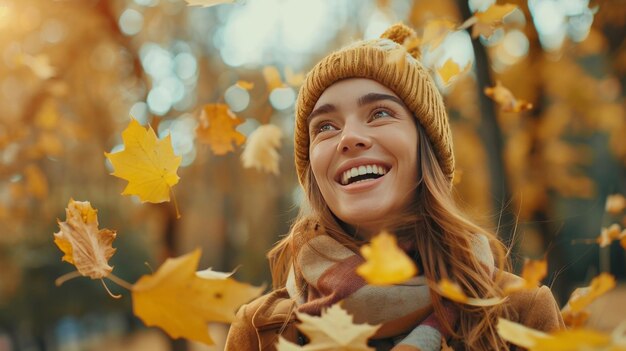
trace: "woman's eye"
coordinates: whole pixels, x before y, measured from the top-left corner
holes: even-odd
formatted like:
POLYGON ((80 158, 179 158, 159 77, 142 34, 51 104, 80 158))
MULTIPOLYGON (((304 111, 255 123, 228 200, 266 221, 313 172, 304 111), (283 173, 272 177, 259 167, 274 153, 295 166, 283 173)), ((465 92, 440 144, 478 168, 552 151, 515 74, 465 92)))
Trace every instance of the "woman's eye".
POLYGON ((323 132, 335 130, 335 128, 332 124, 327 123, 320 125, 317 129, 318 133, 321 132, 323 132))
POLYGON ((384 117, 391 117, 391 115, 388 111, 384 110, 376 110, 372 115, 372 120, 384 117))

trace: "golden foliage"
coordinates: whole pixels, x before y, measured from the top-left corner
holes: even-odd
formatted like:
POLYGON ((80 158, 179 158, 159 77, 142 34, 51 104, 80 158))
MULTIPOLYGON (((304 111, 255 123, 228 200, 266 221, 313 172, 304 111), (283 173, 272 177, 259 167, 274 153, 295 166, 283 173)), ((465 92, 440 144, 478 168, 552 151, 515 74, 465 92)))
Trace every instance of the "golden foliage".
POLYGON ((489 97, 499 104, 503 112, 521 112, 532 108, 532 104, 527 102, 523 100, 516 99, 512 92, 508 89, 502 85, 501 81, 497 81, 495 87, 486 87, 483 92, 489 97))
POLYGON ((490 306, 499 304, 505 301, 507 299, 505 298, 496 297, 483 299, 479 298, 471 298, 466 295, 458 284, 453 282, 446 278, 442 278, 437 284, 431 284, 431 287, 439 294, 443 297, 447 298, 453 301, 468 305, 477 306, 490 306))
POLYGON ((451 81, 455 79, 460 75, 468 72, 471 67, 471 62, 468 62, 466 66, 461 70, 459 65, 454 61, 450 57, 441 67, 437 68, 437 72, 441 79, 444 85, 448 85, 451 81))
POLYGON ((537 287, 546 275, 547 273, 547 259, 539 260, 531 260, 527 259, 524 264, 523 270, 521 275, 522 279, 521 281, 508 285, 504 289, 504 293, 508 295, 514 292, 527 289, 528 290, 537 288, 537 287))

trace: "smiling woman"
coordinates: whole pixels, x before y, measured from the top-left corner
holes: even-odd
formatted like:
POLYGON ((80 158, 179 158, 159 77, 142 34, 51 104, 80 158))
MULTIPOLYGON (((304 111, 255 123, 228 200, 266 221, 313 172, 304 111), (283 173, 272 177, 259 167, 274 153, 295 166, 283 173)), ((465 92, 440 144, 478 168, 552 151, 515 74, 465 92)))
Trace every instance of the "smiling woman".
POLYGON ((440 351, 442 339, 449 341, 455 350, 501 350, 510 348, 496 331, 497 318, 504 317, 539 330, 550 331, 564 326, 554 298, 547 286, 512 293, 504 303, 478 307, 447 299, 429 286, 428 282, 453 281, 463 294, 480 299, 501 297, 505 286, 521 279, 507 272, 503 246, 493 234, 471 222, 455 205, 452 194, 454 167, 451 132, 443 101, 427 71, 418 60, 418 50, 403 46, 415 39, 415 32, 399 23, 387 30, 380 39, 358 42, 325 57, 308 74, 298 96, 295 126, 295 157, 297 173, 308 200, 288 235, 276 245, 269 255, 275 290, 240 308, 227 338, 226 350, 275 350, 279 335, 303 346, 307 341, 295 328, 296 314, 320 315, 324 309, 340 301, 355 322, 381 326, 368 342, 375 350, 440 351), (394 232, 400 246, 419 268, 420 275, 400 284, 382 286, 368 285, 354 270, 364 262, 359 249, 381 231, 394 232), (405 54, 398 60, 397 50, 405 54))

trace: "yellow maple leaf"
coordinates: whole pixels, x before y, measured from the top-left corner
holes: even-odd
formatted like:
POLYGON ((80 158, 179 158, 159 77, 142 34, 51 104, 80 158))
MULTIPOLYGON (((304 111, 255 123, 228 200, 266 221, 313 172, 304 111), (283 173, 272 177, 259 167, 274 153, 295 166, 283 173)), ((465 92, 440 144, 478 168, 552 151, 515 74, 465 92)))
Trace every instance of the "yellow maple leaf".
POLYGON ((281 146, 281 141, 282 133, 279 127, 272 125, 261 125, 253 132, 249 136, 241 156, 244 168, 257 168, 255 169, 279 175, 279 167, 280 155, 277 149, 281 146))
POLYGON ((54 233, 54 242, 64 254, 62 260, 74 265, 80 274, 95 279, 100 279, 106 277, 111 273, 113 268, 108 265, 108 261, 115 252, 116 249, 112 248, 112 243, 116 236, 116 232, 108 229, 98 229, 98 225, 97 210, 93 209, 88 201, 83 202, 70 199, 66 212, 66 222, 57 221, 61 231, 54 233))
POLYGON ((441 67, 437 68, 437 72, 441 79, 444 85, 448 85, 452 80, 456 78, 461 74, 466 73, 471 67, 471 62, 468 62, 466 66, 461 70, 459 65, 454 61, 450 57, 441 67))
POLYGON ((526 259, 522 272, 521 276, 522 280, 508 285, 504 287, 504 294, 507 295, 520 290, 528 289, 532 289, 536 288, 547 274, 547 260, 532 260, 526 259))
POLYGON ((482 23, 488 23, 490 24, 502 22, 504 17, 509 14, 517 8, 517 5, 511 4, 502 4, 504 5, 493 4, 486 10, 482 12, 478 12, 474 14, 478 21, 482 23))
POLYGON ((121 195, 136 195, 144 202, 159 203, 169 201, 171 187, 178 183, 179 178, 176 172, 183 158, 174 154, 170 135, 159 141, 154 131, 150 126, 147 130, 138 123, 135 119, 131 118, 129 125, 122 133, 122 137, 125 149, 115 153, 104 153, 115 169, 111 175, 127 180, 128 184, 121 195))
POLYGON ((297 326, 311 341, 305 346, 298 346, 286 340, 281 336, 277 345, 277 351, 374 351, 375 349, 367 345, 368 339, 373 336, 379 327, 379 325, 374 326, 367 324, 353 324, 353 317, 349 314, 337 304, 336 304, 323 311, 320 317, 310 315, 296 312, 299 319, 302 323, 297 326))
POLYGON ((396 238, 390 233, 383 231, 372 239, 370 244, 361 246, 361 252, 366 261, 361 265, 357 267, 356 272, 370 284, 379 285, 390 285, 404 282, 417 274, 417 268, 415 264, 397 244, 396 238))
POLYGON ((502 85, 500 81, 497 81, 495 87, 487 87, 484 89, 484 93, 493 100, 500 105, 502 111, 507 112, 519 112, 527 110, 532 108, 532 104, 520 99, 516 99, 512 92, 502 85))
POLYGON ((246 139, 244 135, 235 130, 235 127, 244 122, 232 113, 226 104, 217 104, 208 104, 204 106, 200 118, 200 122, 196 130, 196 134, 199 141, 210 146, 214 154, 221 155, 234 151, 233 142, 239 147, 246 139))
POLYGON ((619 194, 612 194, 614 195, 609 195, 606 200, 605 209, 608 213, 615 215, 620 213, 625 207, 626 209, 626 199, 623 195, 619 194))
POLYGON ((614 223, 607 228, 602 226, 600 235, 596 238, 596 242, 598 243, 600 247, 606 247, 610 245, 614 240, 619 240, 622 236, 620 225, 618 223, 614 223))
POLYGON ((184 0, 186 1, 188 6, 194 6, 209 7, 224 4, 234 3, 237 0, 184 0))
POLYGON ((471 298, 466 295, 458 284, 453 282, 446 278, 442 278, 437 284, 430 284, 433 289, 440 295, 453 301, 469 305, 476 306, 490 306, 499 304, 507 300, 505 298, 496 297, 483 299, 479 298, 471 298))
POLYGON ((456 25, 455 23, 449 20, 445 19, 434 19, 436 20, 431 20, 426 23, 422 37, 421 43, 424 45, 430 45, 428 49, 432 50, 436 49, 443 42, 447 35, 449 33, 455 29, 456 25))
POLYGON ((209 335, 207 323, 212 322, 231 323, 234 319, 236 310, 243 304, 258 296, 265 287, 256 287, 231 279, 229 274, 209 270, 196 272, 201 253, 201 249, 197 249, 192 252, 176 258, 167 259, 154 274, 143 276, 132 286, 133 313, 149 326, 158 326, 173 338, 184 338, 201 342, 211 345, 213 341, 209 335))

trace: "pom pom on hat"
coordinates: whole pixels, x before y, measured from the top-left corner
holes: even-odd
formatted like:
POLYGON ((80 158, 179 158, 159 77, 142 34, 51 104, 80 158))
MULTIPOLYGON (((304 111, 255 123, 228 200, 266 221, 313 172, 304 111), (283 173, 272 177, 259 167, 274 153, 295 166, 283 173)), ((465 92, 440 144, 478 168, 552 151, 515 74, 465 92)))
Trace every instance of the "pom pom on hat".
POLYGON ((388 39, 393 41, 398 44, 404 46, 409 54, 416 59, 420 59, 420 53, 418 45, 417 46, 418 38, 416 32, 411 28, 401 23, 396 23, 391 26, 379 37, 383 39, 388 39))

